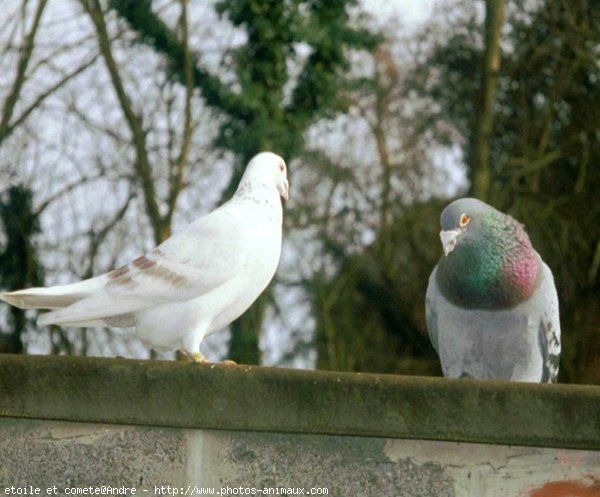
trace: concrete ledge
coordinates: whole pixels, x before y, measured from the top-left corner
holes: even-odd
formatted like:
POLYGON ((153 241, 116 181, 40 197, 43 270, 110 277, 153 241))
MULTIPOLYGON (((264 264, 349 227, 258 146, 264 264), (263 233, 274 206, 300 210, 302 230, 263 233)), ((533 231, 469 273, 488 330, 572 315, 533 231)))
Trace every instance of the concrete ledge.
POLYGON ((0 416, 5 417, 182 428, 362 436, 587 449, 600 449, 600 386, 543 385, 383 375, 321 372, 242 366, 201 365, 175 362, 45 356, 22 356, 0 355, 0 416))
POLYGON ((184 495, 189 487, 204 491, 187 491, 188 495, 290 495, 276 490, 283 488, 303 488, 304 492, 289 492, 293 495, 324 495, 331 497, 599 497, 600 493, 598 474, 600 451, 594 451, 368 437, 214 430, 204 430, 43 420, 0 418, 0 492, 12 485, 27 489, 40 488, 40 496, 49 495, 48 487, 57 487, 57 496, 88 488, 105 486, 135 488, 137 496, 184 495), (156 489, 171 486, 171 492, 156 489))

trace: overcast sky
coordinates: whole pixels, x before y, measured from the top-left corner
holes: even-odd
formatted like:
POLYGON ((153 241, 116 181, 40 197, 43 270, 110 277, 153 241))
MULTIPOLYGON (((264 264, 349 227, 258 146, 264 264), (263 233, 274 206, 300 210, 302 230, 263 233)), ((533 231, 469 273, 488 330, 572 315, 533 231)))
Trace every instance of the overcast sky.
POLYGON ((363 0, 363 4, 364 8, 378 17, 384 19, 392 17, 396 17, 401 23, 407 26, 417 26, 427 19, 430 15, 437 0, 363 0))

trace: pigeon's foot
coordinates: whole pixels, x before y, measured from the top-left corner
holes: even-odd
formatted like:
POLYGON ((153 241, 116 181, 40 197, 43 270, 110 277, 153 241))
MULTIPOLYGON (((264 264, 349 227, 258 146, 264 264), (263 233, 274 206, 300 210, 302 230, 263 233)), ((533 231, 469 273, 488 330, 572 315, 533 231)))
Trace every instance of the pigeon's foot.
POLYGON ((208 361, 201 352, 194 352, 196 353, 192 353, 189 357, 191 358, 193 362, 198 363, 207 363, 208 361))
POLYGON ((235 361, 231 360, 224 360, 219 363, 219 364, 225 366, 237 366, 237 364, 235 361))
MULTIPOLYGON (((201 352, 190 353, 186 352, 182 356, 195 363, 202 364, 206 364, 210 362, 201 352)), ((223 360, 214 364, 220 365, 227 366, 237 366, 237 363, 231 360, 223 360)))

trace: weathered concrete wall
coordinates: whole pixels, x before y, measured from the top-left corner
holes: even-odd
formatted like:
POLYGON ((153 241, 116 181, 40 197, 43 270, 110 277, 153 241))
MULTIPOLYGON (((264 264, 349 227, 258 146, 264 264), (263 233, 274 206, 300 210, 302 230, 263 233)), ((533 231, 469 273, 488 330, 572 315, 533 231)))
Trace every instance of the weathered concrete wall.
POLYGON ((135 495, 285 495, 285 488, 306 495, 421 497, 600 497, 600 386, 542 385, 301 371, 252 367, 228 367, 170 362, 0 355, 0 495, 115 495, 136 490, 135 495))
POLYGON ((478 444, 360 437, 174 429, 15 419, 0 419, 0 494, 12 486, 28 489, 40 488, 40 495, 48 495, 48 489, 56 487, 57 495, 93 487, 111 486, 138 490, 136 495, 198 494, 202 492, 224 495, 260 495, 285 489, 304 489, 304 494, 337 496, 418 497, 571 497, 600 496, 600 452, 478 444))

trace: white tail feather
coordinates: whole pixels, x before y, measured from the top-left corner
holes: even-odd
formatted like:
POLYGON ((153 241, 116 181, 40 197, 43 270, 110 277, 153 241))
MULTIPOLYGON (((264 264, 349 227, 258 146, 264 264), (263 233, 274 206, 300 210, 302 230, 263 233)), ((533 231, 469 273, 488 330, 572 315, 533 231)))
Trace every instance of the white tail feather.
POLYGON ((58 309, 68 306, 86 296, 85 294, 80 294, 56 295, 44 292, 47 288, 33 288, 30 289, 7 293, 0 293, 0 299, 5 301, 12 305, 22 309, 58 309))
POLYGON ((114 321, 119 323, 122 321, 130 322, 128 315, 137 311, 156 305, 158 303, 152 300, 136 297, 114 296, 107 293, 106 291, 101 290, 89 296, 78 301, 67 307, 42 314, 38 318, 38 323, 43 325, 54 324, 68 326, 81 327, 90 326, 90 321, 96 325, 100 322, 114 321))
POLYGON ((0 300, 3 300, 14 306, 24 309, 60 309, 69 306, 78 301, 90 295, 102 287, 106 280, 106 275, 97 277, 72 284, 55 286, 46 288, 42 287, 32 288, 10 292, 0 293, 0 300))

